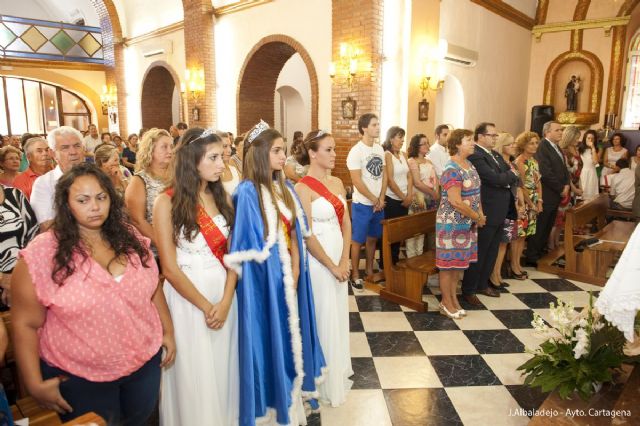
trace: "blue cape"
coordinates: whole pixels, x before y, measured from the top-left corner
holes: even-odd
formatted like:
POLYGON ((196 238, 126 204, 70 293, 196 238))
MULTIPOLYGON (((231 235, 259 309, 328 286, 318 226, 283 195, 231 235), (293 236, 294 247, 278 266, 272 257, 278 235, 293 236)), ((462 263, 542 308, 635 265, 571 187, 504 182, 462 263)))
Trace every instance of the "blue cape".
POLYGON ((279 424, 289 424, 292 405, 301 395, 316 396, 315 384, 325 364, 317 336, 313 300, 307 265, 307 257, 301 230, 307 229, 303 212, 296 223, 298 243, 300 250, 300 276, 297 295, 291 274, 291 261, 280 222, 268 192, 263 187, 262 192, 267 222, 266 229, 260 210, 256 189, 252 182, 244 181, 237 187, 233 197, 236 213, 235 225, 231 239, 230 253, 225 256, 225 263, 240 274, 237 287, 239 331, 240 400, 240 424, 244 426, 254 425, 257 419, 275 417, 279 424))

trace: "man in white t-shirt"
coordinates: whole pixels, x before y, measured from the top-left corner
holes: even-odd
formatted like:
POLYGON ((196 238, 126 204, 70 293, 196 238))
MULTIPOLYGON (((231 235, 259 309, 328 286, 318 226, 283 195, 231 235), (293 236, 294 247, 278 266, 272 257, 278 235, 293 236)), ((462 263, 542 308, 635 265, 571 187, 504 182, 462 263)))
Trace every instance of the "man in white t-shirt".
POLYGON ((433 164, 436 175, 439 181, 445 166, 450 159, 450 157, 447 146, 447 141, 450 131, 449 125, 442 124, 435 128, 435 143, 430 148, 429 154, 427 154, 427 157, 433 164))
POLYGON ((382 236, 382 228, 381 221, 384 217, 385 196, 387 184, 384 150, 375 140, 379 135, 379 121, 376 115, 368 112, 360 117, 358 123, 358 130, 362 136, 361 140, 351 148, 347 157, 347 163, 354 189, 352 201, 352 227, 351 260, 352 264, 351 279, 352 286, 359 290, 363 289, 363 281, 359 274, 359 263, 361 246, 366 243, 366 275, 373 275, 373 263, 377 240, 382 236))
POLYGON ((616 161, 616 167, 621 170, 617 173, 609 175, 609 181, 610 187, 609 194, 611 198, 610 208, 614 209, 623 210, 631 210, 635 194, 635 174, 629 167, 629 160, 622 158, 616 161))
POLYGON ((47 135, 48 145, 55 158, 57 165, 54 169, 38 177, 35 181, 33 185, 30 202, 42 231, 49 228, 54 218, 54 205, 55 186, 60 177, 74 166, 84 161, 84 151, 82 134, 73 127, 63 126, 52 131, 47 135))
POLYGON ((95 148, 102 143, 95 124, 90 124, 88 129, 89 133, 84 139, 85 153, 85 157, 93 159, 94 155, 95 148))

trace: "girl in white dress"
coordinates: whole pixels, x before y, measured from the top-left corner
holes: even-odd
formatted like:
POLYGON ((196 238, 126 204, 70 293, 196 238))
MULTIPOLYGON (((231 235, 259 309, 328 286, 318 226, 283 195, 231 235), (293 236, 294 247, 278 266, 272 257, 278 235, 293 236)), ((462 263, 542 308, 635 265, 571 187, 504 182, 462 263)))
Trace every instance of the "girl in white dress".
POLYGON ((222 141, 214 131, 193 128, 185 132, 176 151, 175 177, 171 188, 157 197, 154 208, 154 224, 162 269, 165 276, 164 291, 174 324, 177 351, 175 364, 163 372, 161 391, 160 420, 164 426, 201 425, 231 426, 238 424, 239 408, 239 382, 237 328, 237 310, 235 298, 236 273, 225 268, 222 259, 227 250, 227 243, 234 216, 230 198, 219 181, 224 169, 222 141))
POLYGON ((584 134, 582 142, 578 145, 578 152, 580 153, 583 163, 583 167, 580 174, 580 186, 583 192, 582 196, 584 201, 589 201, 597 197, 599 193, 599 186, 596 167, 599 163, 599 157, 596 144, 597 138, 597 133, 593 130, 589 130, 584 134))
POLYGON ((309 254, 309 269, 314 298, 318 335, 328 368, 328 375, 323 383, 319 386, 320 400, 335 407, 345 402, 347 392, 353 383, 348 379, 353 374, 349 344, 349 318, 347 281, 350 271, 349 255, 351 236, 351 224, 345 199, 346 195, 342 180, 329 174, 335 166, 335 142, 331 135, 319 129, 308 134, 297 156, 298 162, 303 165, 310 165, 307 175, 301 179, 295 188, 309 222, 312 234, 307 240, 309 254))
POLYGON ((232 142, 227 132, 217 132, 218 136, 222 139, 223 149, 223 159, 225 168, 220 179, 225 190, 230 196, 233 194, 241 179, 241 175, 235 164, 231 161, 232 147, 232 142))

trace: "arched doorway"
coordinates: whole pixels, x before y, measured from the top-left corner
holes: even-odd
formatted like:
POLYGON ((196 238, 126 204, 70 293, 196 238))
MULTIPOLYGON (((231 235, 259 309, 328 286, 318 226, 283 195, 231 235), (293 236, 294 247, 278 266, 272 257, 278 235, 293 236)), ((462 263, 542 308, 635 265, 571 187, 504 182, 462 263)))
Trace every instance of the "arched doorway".
POLYGON ((168 129, 173 124, 180 120, 179 114, 180 108, 180 92, 171 73, 165 66, 152 64, 143 80, 141 99, 141 111, 142 125, 145 129, 154 127, 168 129))
POLYGON ((287 62, 295 53, 299 53, 305 65, 308 74, 311 90, 310 120, 311 128, 318 128, 318 82, 315 68, 309 55, 302 45, 290 37, 283 35, 271 35, 258 42, 247 56, 240 73, 238 96, 237 123, 237 130, 239 134, 247 131, 261 119, 273 126, 275 117, 274 98, 279 75, 287 62))

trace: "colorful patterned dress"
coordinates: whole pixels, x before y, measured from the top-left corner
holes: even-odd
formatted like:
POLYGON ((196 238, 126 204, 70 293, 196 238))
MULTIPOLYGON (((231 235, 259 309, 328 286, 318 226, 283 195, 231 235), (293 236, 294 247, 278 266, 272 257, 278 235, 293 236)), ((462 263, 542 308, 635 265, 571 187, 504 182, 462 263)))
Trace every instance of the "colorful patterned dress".
MULTIPOLYGON (((537 205, 539 199, 539 195, 537 189, 540 184, 541 175, 540 175, 538 162, 533 157, 525 160, 523 164, 525 171, 523 179, 523 187, 529 192, 529 198, 534 205, 537 205)), ((525 216, 519 220, 518 229, 518 233, 519 237, 525 237, 535 235, 536 231, 537 213, 526 204, 525 205, 525 216)))
POLYGON ((447 189, 457 186, 461 188, 461 199, 475 211, 479 211, 480 203, 480 178, 475 168, 469 162, 466 170, 452 160, 446 164, 441 177, 441 199, 436 218, 436 266, 440 269, 467 269, 470 263, 477 261, 477 227, 474 221, 456 210, 448 200, 447 189))

